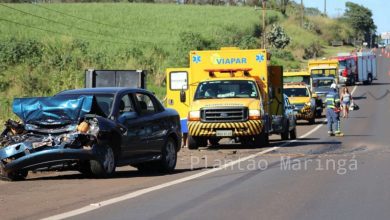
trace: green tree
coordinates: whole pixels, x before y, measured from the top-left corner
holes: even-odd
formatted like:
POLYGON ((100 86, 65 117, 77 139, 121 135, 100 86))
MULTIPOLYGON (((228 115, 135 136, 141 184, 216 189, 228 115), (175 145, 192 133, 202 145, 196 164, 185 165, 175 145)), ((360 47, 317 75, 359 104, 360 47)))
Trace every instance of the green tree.
POLYGON ((280 10, 283 15, 287 15, 286 14, 287 7, 289 3, 289 0, 279 0, 280 2, 279 1, 280 6, 280 10))
POLYGON ((377 27, 376 26, 374 22, 372 17, 373 15, 371 10, 363 6, 350 2, 346 2, 346 10, 344 15, 349 23, 350 23, 355 32, 356 36, 360 39, 364 39, 368 41, 371 35, 375 32, 377 27))

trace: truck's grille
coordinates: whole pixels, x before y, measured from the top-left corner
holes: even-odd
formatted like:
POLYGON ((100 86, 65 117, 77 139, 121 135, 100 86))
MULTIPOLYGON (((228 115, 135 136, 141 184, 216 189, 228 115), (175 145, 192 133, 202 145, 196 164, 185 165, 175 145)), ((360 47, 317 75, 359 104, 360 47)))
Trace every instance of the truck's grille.
POLYGON ((204 122, 233 122, 246 121, 248 118, 248 109, 245 107, 231 107, 227 108, 209 108, 201 109, 201 120, 204 122))

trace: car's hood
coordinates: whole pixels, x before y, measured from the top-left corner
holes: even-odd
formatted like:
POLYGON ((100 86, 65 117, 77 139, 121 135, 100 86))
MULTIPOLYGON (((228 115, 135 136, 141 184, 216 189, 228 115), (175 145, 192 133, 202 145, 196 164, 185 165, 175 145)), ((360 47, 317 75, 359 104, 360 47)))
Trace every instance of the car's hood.
POLYGON ((52 97, 24 98, 18 98, 14 99, 13 106, 13 111, 25 124, 46 125, 58 125, 73 124, 78 122, 80 118, 84 117, 84 115, 90 112, 92 106, 93 96, 81 96, 77 98, 72 98, 61 96, 54 96, 52 97))

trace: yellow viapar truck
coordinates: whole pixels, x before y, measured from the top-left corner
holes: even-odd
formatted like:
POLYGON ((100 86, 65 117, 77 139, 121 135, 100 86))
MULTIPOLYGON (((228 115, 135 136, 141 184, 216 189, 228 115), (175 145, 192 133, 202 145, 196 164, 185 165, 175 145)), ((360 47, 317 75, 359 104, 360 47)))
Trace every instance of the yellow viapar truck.
POLYGON ((322 59, 320 60, 309 60, 308 63, 308 69, 310 74, 312 78, 323 77, 333 77, 336 82, 338 83, 338 75, 339 63, 337 59, 322 59))
POLYGON ((184 123, 184 116, 187 111, 187 128, 184 127, 183 132, 188 132, 188 147, 193 150, 201 146, 206 146, 208 142, 213 145, 218 143, 221 138, 232 138, 244 144, 253 144, 257 146, 264 146, 268 144, 268 134, 281 134, 282 139, 296 138, 295 120, 293 111, 285 111, 285 101, 289 99, 283 96, 282 67, 268 65, 269 54, 264 50, 259 49, 251 50, 241 50, 237 48, 221 48, 221 50, 197 51, 191 51, 189 55, 190 61, 190 68, 173 68, 167 69, 167 106, 178 110, 184 123))
POLYGON ((303 83, 309 86, 311 85, 311 76, 309 72, 304 70, 299 70, 301 71, 292 71, 284 72, 283 75, 283 82, 286 83, 303 83))

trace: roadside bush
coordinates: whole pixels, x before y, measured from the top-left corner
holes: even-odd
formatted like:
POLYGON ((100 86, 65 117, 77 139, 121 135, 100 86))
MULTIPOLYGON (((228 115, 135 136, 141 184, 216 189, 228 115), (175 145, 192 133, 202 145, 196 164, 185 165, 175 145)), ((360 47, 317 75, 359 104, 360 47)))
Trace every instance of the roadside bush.
POLYGON ((291 39, 285 32, 283 28, 281 26, 277 25, 272 25, 272 28, 270 32, 268 33, 267 38, 268 42, 274 47, 278 49, 282 49, 284 48, 290 43, 291 39))
POLYGON ((32 66, 36 66, 42 61, 43 51, 44 53, 44 48, 43 44, 33 39, 21 40, 16 40, 15 38, 11 38, 8 40, 6 40, 0 43, 0 62, 7 64, 13 65, 22 63, 26 63, 32 66))
POLYGON ((317 42, 313 42, 308 46, 304 48, 304 52, 303 59, 308 59, 317 58, 323 56, 324 52, 321 44, 317 42))

